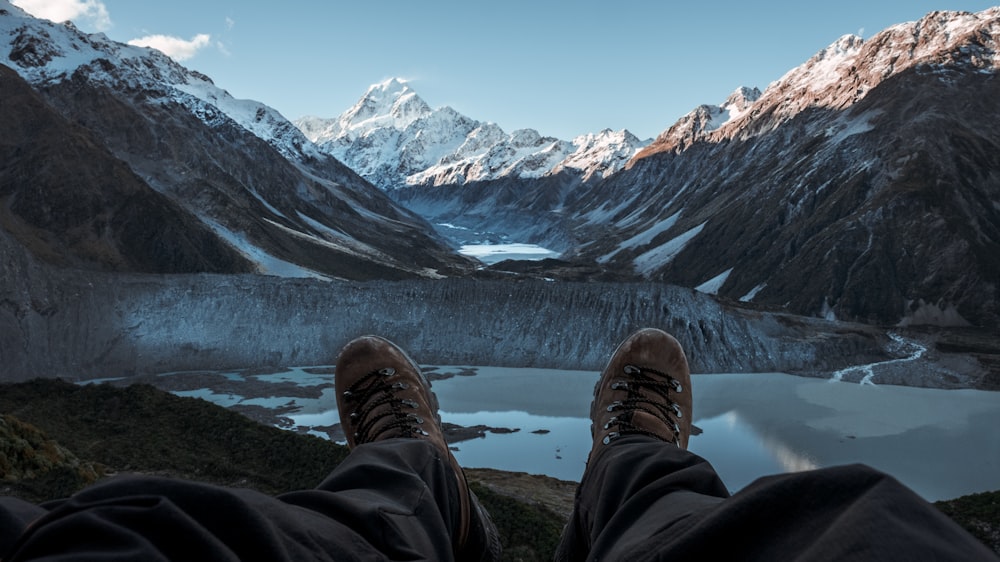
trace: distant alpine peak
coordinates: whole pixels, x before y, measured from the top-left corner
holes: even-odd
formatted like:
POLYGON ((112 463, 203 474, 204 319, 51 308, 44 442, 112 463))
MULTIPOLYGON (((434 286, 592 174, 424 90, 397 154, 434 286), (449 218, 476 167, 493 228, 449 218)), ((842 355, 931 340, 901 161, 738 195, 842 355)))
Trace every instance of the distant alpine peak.
POLYGON ((354 106, 340 116, 337 120, 338 126, 328 132, 328 136, 338 136, 343 133, 349 133, 353 136, 360 136, 376 128, 389 127, 402 130, 418 119, 432 112, 430 107, 403 79, 391 78, 380 83, 372 85, 354 106))
POLYGON ((371 86, 354 106, 336 118, 305 117, 294 122, 308 138, 376 185, 388 190, 409 185, 459 185, 473 181, 493 180, 505 177, 534 178, 566 170, 586 178, 609 174, 621 168, 645 143, 627 131, 606 131, 577 137, 572 142, 542 135, 535 129, 518 129, 508 134, 494 123, 478 121, 465 116, 448 106, 432 109, 403 79, 392 78, 371 86))
POLYGON ((369 96, 376 92, 380 92, 384 94, 388 94, 402 92, 406 90, 410 90, 407 79, 396 77, 391 77, 382 82, 371 85, 365 96, 369 96))

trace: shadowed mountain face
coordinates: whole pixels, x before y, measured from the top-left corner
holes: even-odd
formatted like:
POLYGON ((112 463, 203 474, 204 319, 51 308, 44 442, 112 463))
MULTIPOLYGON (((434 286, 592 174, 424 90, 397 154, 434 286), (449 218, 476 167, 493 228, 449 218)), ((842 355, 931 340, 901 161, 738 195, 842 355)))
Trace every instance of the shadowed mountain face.
POLYGON ((0 225, 39 258, 52 264, 103 270, 166 273, 193 272, 250 272, 253 265, 170 199, 154 191, 105 148, 85 129, 69 122, 50 107, 10 68, 0 65, 0 121, 5 125, 0 144, 0 225))
MULTIPOLYGON (((79 72, 67 81, 41 88, 47 99, 100 136, 109 148, 160 192, 180 202, 238 247, 259 249, 276 260, 325 275, 356 279, 379 278, 399 279, 461 271, 466 262, 437 240, 422 220, 392 203, 387 197, 331 157, 298 163, 285 158, 266 142, 223 118, 211 128, 178 105, 144 104, 142 91, 131 94, 116 93, 101 84, 94 84, 79 72)), ((264 266, 265 272, 282 274, 281 266, 264 266)))
POLYGON ((636 161, 631 168, 592 190, 581 214, 611 210, 607 221, 583 227, 595 233, 613 225, 613 236, 598 237, 579 252, 612 267, 634 268, 647 277, 695 287, 715 279, 714 291, 723 296, 780 306, 808 315, 829 312, 844 318, 893 323, 905 319, 997 325, 1000 265, 1000 116, 988 101, 1000 95, 1000 82, 995 74, 926 72, 916 69, 890 78, 858 103, 845 110, 806 109, 774 131, 748 139, 698 143, 682 152, 662 152, 636 161), (647 185, 640 195, 633 186, 647 185))
MULTIPOLYGON (((19 74, 39 96, 34 102, 73 125, 74 135, 84 138, 103 155, 95 160, 60 145, 66 135, 21 119, 19 129, 0 129, 0 142, 17 152, 19 169, 12 170, 4 189, 22 191, 51 177, 75 178, 116 201, 120 190, 129 190, 131 208, 141 217, 147 207, 182 214, 192 229, 207 234, 231 256, 190 256, 150 251, 146 266, 114 257, 74 256, 92 243, 76 241, 82 234, 60 230, 74 227, 63 218, 34 216, 62 243, 60 265, 87 262, 115 263, 115 269, 137 271, 174 271, 174 263, 207 259, 218 263, 183 270, 240 272, 253 270, 274 275, 332 277, 352 279, 438 277, 468 272, 472 263, 449 248, 422 218, 395 205, 389 198, 333 158, 320 152, 293 125, 272 109, 257 102, 235 99, 204 76, 187 70, 157 51, 116 43, 99 34, 85 35, 72 26, 36 19, 4 1, 0 5, 0 59, 11 67, 9 83, 19 74), (144 186, 141 196, 125 185, 144 186), (155 263, 164 258, 173 260, 167 264, 155 263)), ((120 226, 130 230, 121 243, 151 238, 159 249, 168 236, 185 237, 170 230, 155 231, 157 219, 154 212, 146 222, 142 218, 120 226)), ((19 216, 45 212, 46 204, 20 196, 19 216)), ((79 200, 93 215, 107 214, 107 200, 79 200)), ((13 97, 3 111, 20 112, 13 97)), ((29 249, 50 254, 45 245, 35 243, 29 249)), ((27 244, 27 235, 19 229, 17 239, 27 244)))
POLYGON ((591 190, 578 213, 588 217, 583 230, 595 243, 580 246, 579 254, 613 267, 739 299, 782 307, 794 312, 885 323, 971 324, 995 327, 1000 323, 1000 166, 1000 112, 993 101, 1000 92, 997 33, 1000 28, 1000 8, 977 13, 935 12, 916 22, 893 26, 866 41, 847 35, 774 83, 737 118, 716 129, 684 137, 695 140, 685 145, 666 132, 636 157, 627 170, 591 190))

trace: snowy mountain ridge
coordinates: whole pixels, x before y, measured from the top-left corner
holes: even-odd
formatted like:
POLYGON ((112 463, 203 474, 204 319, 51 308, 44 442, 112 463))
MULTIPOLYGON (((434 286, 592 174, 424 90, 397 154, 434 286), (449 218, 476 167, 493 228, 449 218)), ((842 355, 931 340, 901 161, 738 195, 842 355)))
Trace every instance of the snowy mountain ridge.
MULTIPOLYGON (((0 58, 55 111, 93 135, 93 140, 129 167, 146 187, 169 197, 256 265, 258 272, 286 276, 432 276, 469 267, 419 217, 395 205, 380 191, 310 142, 301 131, 275 110, 257 101, 236 99, 205 76, 185 68, 157 50, 118 43, 101 34, 84 34, 73 25, 35 18, 6 0, 0 0, 0 58)), ((54 179, 49 186, 39 183, 37 190, 62 190, 67 180, 54 179)))
POLYGON ((310 140, 380 187, 392 189, 410 185, 454 185, 512 177, 536 178, 562 171, 574 171, 587 179, 613 173, 646 144, 627 131, 606 130, 567 141, 543 136, 533 129, 522 129, 507 133, 494 123, 474 120, 446 106, 433 110, 404 80, 393 78, 371 86, 355 105, 336 118, 305 117, 294 122, 310 140))
POLYGON ((691 114, 702 112, 697 109, 661 135, 637 155, 637 159, 659 152, 684 149, 693 140, 719 141, 734 138, 746 139, 770 130, 811 108, 841 110, 859 102, 873 89, 886 79, 910 69, 923 69, 928 72, 945 72, 958 66, 965 66, 976 72, 993 73, 1000 67, 1000 5, 976 13, 936 11, 916 21, 898 24, 885 29, 867 40, 852 34, 844 35, 800 65, 790 70, 753 99, 748 98, 752 103, 717 127, 705 127, 684 136, 683 122, 704 119, 691 114))
POLYGON ((222 114, 274 147, 288 158, 318 157, 322 154, 306 139, 304 135, 277 111, 257 101, 235 99, 226 91, 216 86, 209 77, 187 69, 156 49, 133 46, 113 41, 102 33, 86 34, 80 31, 70 22, 59 24, 35 18, 7 0, 0 0, 0 13, 7 16, 0 20, 0 35, 10 37, 10 49, 4 58, 14 62, 17 72, 32 84, 54 83, 70 79, 76 73, 83 72, 89 81, 105 83, 117 89, 156 92, 162 102, 176 102, 185 106, 208 124, 217 121, 222 114))

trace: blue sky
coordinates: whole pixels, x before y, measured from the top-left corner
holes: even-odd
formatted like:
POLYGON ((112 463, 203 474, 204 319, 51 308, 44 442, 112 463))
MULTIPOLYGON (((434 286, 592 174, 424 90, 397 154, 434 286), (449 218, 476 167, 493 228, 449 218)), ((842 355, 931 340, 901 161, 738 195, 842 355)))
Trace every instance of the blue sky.
POLYGON ((262 2, 239 0, 13 0, 36 16, 46 11, 61 19, 72 18, 81 30, 102 32, 121 42, 153 36, 184 65, 204 73, 236 97, 263 101, 292 119, 306 115, 335 116, 352 106, 370 85, 390 77, 403 77, 433 107, 448 105, 473 118, 497 123, 507 131, 528 127, 565 139, 606 128, 628 129, 642 138, 655 136, 700 103, 720 103, 740 85, 764 87, 842 36, 854 33, 866 38, 893 24, 916 20, 932 10, 980 11, 993 5, 989 2, 954 0, 847 0, 819 3, 780 1, 694 3, 659 0, 574 1, 570 2, 508 0, 504 2, 383 0, 262 2))

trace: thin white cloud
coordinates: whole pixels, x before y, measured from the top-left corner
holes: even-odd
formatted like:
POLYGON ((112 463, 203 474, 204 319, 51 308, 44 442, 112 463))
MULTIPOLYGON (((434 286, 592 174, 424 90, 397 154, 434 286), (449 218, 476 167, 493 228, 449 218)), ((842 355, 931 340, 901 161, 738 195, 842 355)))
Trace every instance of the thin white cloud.
POLYGON ((107 8, 101 0, 11 0, 14 4, 35 16, 61 23, 69 19, 82 28, 91 27, 98 31, 106 31, 113 26, 107 8))
POLYGON ((211 44, 211 36, 207 34, 199 34, 188 40, 177 37, 164 35, 151 35, 127 41, 130 45, 155 48, 177 61, 182 61, 187 60, 195 56, 199 50, 203 49, 211 44))
POLYGON ((233 29, 235 25, 235 20, 234 20, 230 17, 227 16, 225 19, 226 28, 229 30, 233 29))

